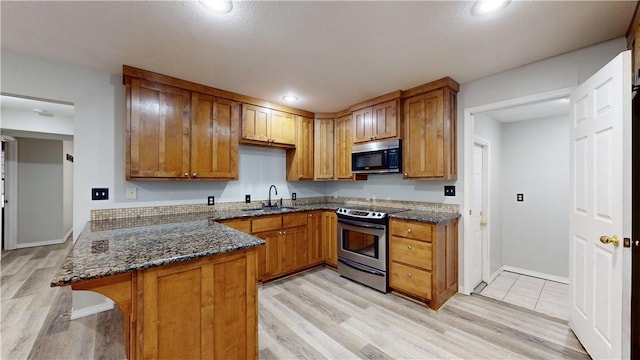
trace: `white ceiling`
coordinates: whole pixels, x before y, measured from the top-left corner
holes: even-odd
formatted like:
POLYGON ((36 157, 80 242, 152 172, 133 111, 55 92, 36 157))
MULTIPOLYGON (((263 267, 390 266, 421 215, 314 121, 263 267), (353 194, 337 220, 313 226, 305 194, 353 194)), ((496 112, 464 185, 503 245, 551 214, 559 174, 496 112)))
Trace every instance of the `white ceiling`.
POLYGON ((315 112, 330 112, 342 110, 355 103, 398 89, 405 89, 447 76, 461 83, 625 35, 637 2, 623 1, 512 1, 505 11, 491 18, 478 18, 470 15, 471 1, 354 2, 332 1, 236 1, 231 13, 223 15, 206 12, 198 1, 154 1, 62 2, 0 1, 1 45, 3 49, 62 61, 121 75, 121 66, 125 64, 280 103, 283 94, 293 92, 301 97, 295 107, 315 112))
POLYGON ((0 107, 3 111, 8 110, 12 111, 25 112, 36 114, 38 114, 32 111, 35 109, 40 109, 45 111, 45 115, 39 114, 38 115, 46 117, 58 117, 68 119, 73 119, 74 113, 74 105, 53 102, 27 98, 3 95, 0 95, 0 107))
POLYGON ((558 99, 542 101, 528 104, 510 107, 492 111, 484 112, 477 115, 485 115, 503 123, 547 118, 551 117, 569 115, 570 109, 570 104, 569 99, 566 97, 558 99))

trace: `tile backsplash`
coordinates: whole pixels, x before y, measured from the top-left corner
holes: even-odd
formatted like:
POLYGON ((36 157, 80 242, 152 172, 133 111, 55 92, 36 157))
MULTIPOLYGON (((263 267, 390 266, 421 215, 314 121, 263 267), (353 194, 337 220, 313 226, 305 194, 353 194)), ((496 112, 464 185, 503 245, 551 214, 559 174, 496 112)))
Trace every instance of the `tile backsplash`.
MULTIPOLYGON (((252 208, 258 208, 262 205, 260 201, 255 201, 250 203, 238 202, 225 202, 210 206, 206 204, 190 204, 124 208, 102 209, 91 210, 91 221, 106 220, 128 218, 136 218, 152 216, 211 212, 215 210, 238 210, 252 208)), ((368 200, 360 198, 340 197, 313 197, 309 198, 298 198, 297 200, 283 199, 283 206, 299 206, 308 204, 323 203, 329 203, 350 205, 370 205, 400 208, 411 210, 419 210, 436 211, 454 213, 459 213, 459 204, 448 204, 424 202, 385 200, 368 200)))

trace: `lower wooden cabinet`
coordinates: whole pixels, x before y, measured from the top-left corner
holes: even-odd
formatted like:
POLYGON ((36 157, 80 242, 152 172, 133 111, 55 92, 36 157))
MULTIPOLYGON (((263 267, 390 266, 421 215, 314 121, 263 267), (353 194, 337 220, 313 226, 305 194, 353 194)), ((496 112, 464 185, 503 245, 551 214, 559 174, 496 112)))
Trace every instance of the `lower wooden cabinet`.
POLYGON ((127 357, 131 359, 258 359, 257 279, 256 274, 256 249, 248 249, 170 265, 166 265, 104 278, 72 284, 72 289, 98 292, 112 299, 122 311, 127 357))
POLYGON ((390 243, 389 254, 389 278, 390 286, 394 291, 409 296, 425 303, 434 310, 439 308, 448 299, 458 291, 458 262, 457 258, 458 250, 457 242, 458 236, 458 219, 443 223, 436 224, 402 220, 391 219, 389 226, 390 243))
POLYGON ((325 263, 331 266, 337 267, 337 240, 337 215, 332 211, 326 211, 322 213, 322 233, 323 249, 324 259, 325 263))
POLYGON ((307 238, 308 242, 308 265, 316 265, 322 263, 324 260, 323 252, 322 211, 313 211, 308 213, 307 212, 308 220, 307 226, 308 232, 307 238))

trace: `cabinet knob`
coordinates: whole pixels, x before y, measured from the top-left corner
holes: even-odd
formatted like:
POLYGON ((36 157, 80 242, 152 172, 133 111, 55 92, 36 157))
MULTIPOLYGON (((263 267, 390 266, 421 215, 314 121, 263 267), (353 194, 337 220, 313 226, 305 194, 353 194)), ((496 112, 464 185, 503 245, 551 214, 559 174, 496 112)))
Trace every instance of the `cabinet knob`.
POLYGON ((409 229, 407 229, 407 233, 412 233, 412 231, 409 227, 409 229))
POLYGON ((405 171, 404 176, 408 176, 408 172, 407 174, 405 171))
POLYGON ((288 233, 285 231, 282 233, 286 235, 288 233))
POLYGON ((194 177, 196 177, 197 173, 195 172, 193 172, 192 175, 194 177))
POLYGON ((299 175, 299 179, 302 179, 304 177, 301 175, 299 175))
POLYGON ((412 273, 407 273, 408 278, 409 277, 412 277, 412 273))
POLYGON ((185 172, 184 175, 186 178, 188 176, 188 172, 185 172))
POLYGON ((407 246, 408 251, 409 250, 412 250, 412 246, 407 246))

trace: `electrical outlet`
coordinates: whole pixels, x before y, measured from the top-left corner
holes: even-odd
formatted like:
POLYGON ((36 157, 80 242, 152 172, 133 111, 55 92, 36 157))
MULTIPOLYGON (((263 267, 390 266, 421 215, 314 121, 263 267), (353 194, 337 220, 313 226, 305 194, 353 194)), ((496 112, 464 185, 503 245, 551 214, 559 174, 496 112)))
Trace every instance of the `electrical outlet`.
POLYGON ((523 202, 524 200, 524 195, 522 194, 517 194, 517 201, 519 202, 523 202))
POLYGON ((245 203, 250 203, 251 201, 251 195, 247 194, 246 196, 245 194, 245 203))
POLYGON ((137 199, 137 188, 135 187, 127 187, 126 190, 126 198, 132 200, 137 199))
POLYGON ((456 186, 444 186, 444 196, 456 196, 455 187, 456 186))
POLYGON ((294 192, 293 191, 291 199, 294 200, 296 200, 297 196, 298 195, 294 192))
POLYGON ((210 206, 215 205, 215 197, 213 196, 208 196, 207 200, 207 204, 210 206))
POLYGON ((91 191, 92 196, 92 200, 107 200, 108 198, 108 188, 92 188, 91 191))

